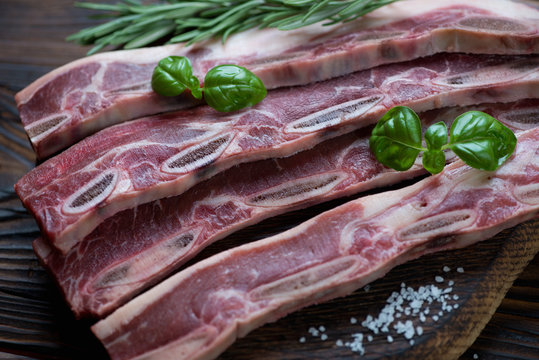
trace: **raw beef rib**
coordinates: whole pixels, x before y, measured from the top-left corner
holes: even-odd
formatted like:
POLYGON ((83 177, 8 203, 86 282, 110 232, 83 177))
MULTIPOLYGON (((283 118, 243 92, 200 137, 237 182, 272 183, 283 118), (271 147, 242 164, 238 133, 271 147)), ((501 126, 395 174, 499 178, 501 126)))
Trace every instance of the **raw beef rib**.
POLYGON ((323 141, 371 124, 392 107, 398 105, 409 105, 419 112, 442 107, 533 98, 539 96, 539 56, 524 57, 474 56, 455 54, 442 54, 410 62, 386 65, 346 76, 302 87, 277 89, 270 92, 265 100, 252 108, 230 114, 218 113, 205 105, 188 111, 145 118, 110 127, 84 140, 29 172, 14 186, 24 204, 34 215, 44 235, 54 247, 65 253, 93 230, 105 219, 120 211, 151 201, 180 194, 195 184, 237 164, 272 157, 284 157, 309 148, 323 141))
POLYGON ((125 305, 91 328, 102 342, 113 360, 144 359, 213 359, 238 338, 266 322, 273 321, 299 308, 348 294, 381 276, 396 265, 432 252, 463 247, 491 237, 502 230, 539 215, 539 127, 519 134, 515 155, 495 172, 477 171, 456 160, 440 174, 426 178, 412 186, 359 199, 326 212, 286 232, 214 255, 176 274, 125 305))
MULTIPOLYGON (((134 295, 167 275, 210 244, 242 228, 275 215, 336 198, 347 196, 375 187, 391 184, 423 173, 421 166, 415 166, 407 172, 396 172, 384 167, 374 159, 368 148, 368 139, 371 127, 324 142, 312 149, 287 158, 266 160, 234 167, 191 189, 183 195, 160 200, 121 212, 107 220, 64 256, 55 250, 41 237, 34 242, 35 252, 60 286, 66 300, 77 317, 87 316, 102 317, 130 299, 134 295)), ((515 131, 525 130, 539 125, 537 114, 539 99, 511 104, 476 105, 471 108, 452 108, 421 113, 420 117, 426 126, 441 120, 450 122, 465 111, 474 110, 485 111, 506 124, 515 131)))
POLYGON ((504 0, 414 0, 392 4, 377 10, 361 19, 347 24, 328 27, 317 25, 288 32, 273 30, 251 31, 233 36, 223 46, 220 40, 190 47, 179 44, 153 48, 105 53, 78 60, 59 68, 37 80, 15 96, 24 127, 39 158, 44 158, 107 126, 139 117, 196 105, 190 97, 167 98, 156 95, 150 88, 151 74, 158 60, 170 55, 182 55, 190 58, 196 74, 202 82, 204 73, 217 64, 232 63, 246 66, 260 76, 268 88, 306 84, 339 76, 383 64, 409 60, 442 52, 462 52, 484 54, 530 54, 539 52, 539 11, 526 5, 504 0))

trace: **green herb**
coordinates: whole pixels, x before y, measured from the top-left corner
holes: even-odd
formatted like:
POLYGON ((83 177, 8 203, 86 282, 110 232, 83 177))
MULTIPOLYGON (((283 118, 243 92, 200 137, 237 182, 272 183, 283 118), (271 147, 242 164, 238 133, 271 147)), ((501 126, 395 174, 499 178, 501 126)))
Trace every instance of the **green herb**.
POLYGON ((122 46, 126 49, 142 47, 161 39, 168 39, 169 43, 185 42, 192 43, 220 36, 224 42, 229 35, 256 27, 263 28, 269 27, 284 30, 291 30, 322 21, 327 25, 354 20, 378 8, 399 0, 325 0, 321 1, 309 0, 256 0, 244 1, 206 0, 202 1, 170 0, 166 3, 143 5, 138 0, 124 0, 114 5, 94 3, 75 3, 78 7, 106 12, 101 16, 114 19, 100 25, 82 30, 66 39, 84 45, 95 44, 88 54, 96 53, 108 45, 122 46))
POLYGON ((218 111, 225 112, 239 110, 256 104, 265 98, 267 91, 261 80, 246 68, 234 65, 220 65, 213 68, 206 74, 203 88, 200 87, 199 80, 193 75, 190 61, 186 57, 170 56, 161 60, 154 70, 152 78, 152 87, 154 91, 163 96, 176 96, 189 89, 195 98, 201 99, 203 94, 207 104, 218 111))
POLYGON ((170 56, 161 60, 155 68, 152 77, 152 88, 158 93, 165 96, 176 96, 182 93, 188 88, 189 88, 194 97, 201 100, 202 95, 198 78, 192 75, 192 65, 187 57, 170 56))
POLYGON ((431 125, 425 132, 426 149, 422 145, 421 136, 422 130, 419 118, 415 112, 408 107, 398 106, 388 111, 379 121, 373 130, 370 139, 370 147, 378 161, 387 166, 396 170, 403 171, 409 169, 414 163, 419 153, 423 151, 423 165, 427 171, 433 174, 441 172, 445 165, 445 155, 444 150, 450 149, 469 166, 483 170, 494 171, 509 158, 515 149, 517 140, 513 132, 493 117, 485 113, 477 111, 467 112, 457 117, 451 126, 449 138, 446 125, 442 122, 431 125))
POLYGON ((232 65, 221 65, 213 68, 206 74, 204 84, 204 97, 209 106, 219 111, 226 112, 238 110, 247 107, 252 106, 264 99, 267 93, 265 86, 259 78, 251 72, 243 67, 232 65))
POLYGON ((407 107, 398 106, 391 109, 380 119, 377 125, 373 130, 370 140, 370 147, 379 161, 387 166, 400 171, 408 170, 413 164, 421 149, 421 123, 417 114, 407 107))

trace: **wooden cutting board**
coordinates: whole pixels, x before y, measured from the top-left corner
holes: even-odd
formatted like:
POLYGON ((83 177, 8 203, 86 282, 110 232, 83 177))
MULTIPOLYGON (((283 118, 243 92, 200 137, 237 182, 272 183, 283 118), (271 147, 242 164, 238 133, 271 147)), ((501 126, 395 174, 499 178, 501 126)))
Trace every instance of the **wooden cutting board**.
MULTIPOLYGON (((473 359, 475 354, 480 359, 537 359, 539 352, 539 259, 535 256, 539 249, 539 219, 504 231, 494 238, 465 249, 431 255, 397 267, 383 278, 371 284, 369 290, 361 289, 350 296, 307 308, 256 330, 230 347, 220 359, 338 359, 360 358, 360 354, 335 343, 352 341, 352 334, 363 333, 364 358, 447 359, 456 358, 473 359), (423 334, 414 336, 414 345, 393 329, 389 330, 394 342, 388 342, 387 334, 374 334, 360 324, 369 315, 378 316, 392 292, 400 291, 402 283, 415 290, 430 284, 446 290, 452 281, 449 304, 459 306, 450 312, 444 311, 437 321, 432 318, 439 310, 434 305, 423 323, 418 317, 402 315, 400 321, 411 320, 415 327, 422 326, 423 334), (321 325, 325 330, 315 337, 308 331, 311 327, 319 330, 321 325), (535 255, 534 260, 524 273, 518 276, 535 255), (354 325, 350 318, 358 319, 354 325), (322 341, 321 334, 328 338, 322 341)), ((106 353, 88 329, 89 323, 74 320, 52 281, 39 264, 31 248, 31 242, 38 234, 37 226, 22 206, 13 191, 13 183, 34 166, 34 157, 19 120, 13 98, 14 93, 41 75, 64 63, 84 55, 85 50, 63 41, 65 36, 92 22, 86 19, 87 13, 73 8, 70 0, 31 1, 27 0, 3 0, 0 4, 0 154, 0 352, 23 354, 32 358, 47 359, 107 359, 106 353)), ((244 230, 206 249, 201 258, 230 247, 277 233, 350 199, 345 199, 274 218, 244 230)))

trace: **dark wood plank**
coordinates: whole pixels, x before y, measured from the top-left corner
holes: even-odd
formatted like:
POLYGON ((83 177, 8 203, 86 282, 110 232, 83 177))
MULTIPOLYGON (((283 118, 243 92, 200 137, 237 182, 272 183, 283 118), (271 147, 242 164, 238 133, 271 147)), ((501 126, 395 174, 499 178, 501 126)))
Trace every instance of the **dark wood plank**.
MULTIPOLYGON (((539 221, 535 220, 508 230, 494 238, 466 249, 432 255, 397 267, 385 277, 373 283, 368 292, 362 289, 347 297, 302 310, 254 331, 245 338, 240 340, 222 355, 221 359, 299 359, 356 358, 358 354, 335 346, 336 338, 347 340, 351 333, 367 331, 358 324, 349 324, 351 315, 361 322, 367 314, 377 315, 392 291, 398 291, 402 282, 415 288, 428 284, 437 284, 433 278, 438 275, 455 282, 453 294, 459 294, 459 308, 435 322, 431 319, 424 326, 425 331, 413 347, 399 335, 394 334, 395 341, 390 345, 385 336, 373 336, 372 344, 365 341, 365 358, 406 358, 413 359, 454 357, 463 352, 462 359, 472 359, 476 354, 481 359, 536 359, 539 352, 539 261, 537 257, 505 295, 515 278, 537 251, 539 235, 539 221), (324 325, 329 339, 324 341, 308 334, 308 327, 324 325), (461 265, 466 270, 459 274, 454 270, 461 265), (445 274, 442 266, 448 266, 453 270, 445 274), (298 341, 303 335, 307 339, 303 344, 298 341), (486 328, 481 330, 494 313, 486 328)), ((49 276, 40 266, 31 249, 31 242, 38 234, 37 226, 21 205, 12 189, 14 182, 33 167, 35 159, 18 119, 13 94, 47 71, 84 55, 86 49, 65 42, 64 37, 95 21, 86 19, 87 11, 73 8, 71 0, 40 1, 36 0, 2 0, 0 4, 0 86, 0 351, 33 358, 48 359, 107 359, 104 350, 88 329, 89 323, 74 320, 49 276)), ((202 256, 208 256, 223 249, 279 232, 344 201, 338 200, 302 211, 284 215, 244 230, 207 249, 202 256)))

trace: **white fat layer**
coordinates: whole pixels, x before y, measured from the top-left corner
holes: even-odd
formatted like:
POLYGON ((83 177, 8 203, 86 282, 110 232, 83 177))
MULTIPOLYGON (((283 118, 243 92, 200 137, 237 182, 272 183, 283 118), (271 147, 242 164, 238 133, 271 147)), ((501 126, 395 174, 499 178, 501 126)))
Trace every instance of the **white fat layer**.
POLYGON ((42 237, 38 237, 35 241, 34 239, 33 246, 34 250, 40 259, 46 259, 53 251, 50 245, 42 237))
POLYGON ((78 214, 86 212, 87 210, 96 206, 107 198, 114 190, 118 177, 118 173, 114 170, 109 170, 100 174, 83 186, 77 191, 66 199, 62 207, 62 211, 67 214, 78 214), (93 190, 92 188, 112 175, 112 178, 104 188, 98 190, 97 194, 92 194, 93 190), (80 197, 84 197, 85 195, 93 197, 90 200, 81 205, 73 204, 78 201, 79 201, 80 197))
POLYGON ((379 103, 384 97, 380 95, 368 97, 353 100, 330 107, 294 121, 288 124, 285 129, 285 132, 290 133, 308 133, 313 132, 339 124, 359 117, 379 103))
POLYGON ((261 207, 278 207, 290 205, 314 198, 330 192, 333 188, 344 180, 348 175, 344 172, 333 172, 314 175, 309 177, 290 181, 271 188, 267 189, 260 193, 256 194, 250 196, 246 204, 261 207))
POLYGON ((212 138, 188 148, 175 155, 164 163, 161 170, 164 172, 176 174, 185 174, 207 165, 219 158, 226 149, 234 137, 232 133, 229 133, 212 138), (182 159, 188 159, 186 164, 177 167, 172 165, 177 161, 182 159), (216 146, 211 153, 205 153, 204 148, 215 145, 216 146))
POLYGON ((143 81, 145 82, 141 82, 134 84, 130 84, 126 86, 117 88, 107 91, 107 94, 125 94, 146 93, 152 90, 151 83, 147 81, 143 81))
POLYGON ((251 291, 249 296, 253 301, 268 300, 275 300, 279 302, 287 298, 296 298, 301 297, 303 293, 308 294, 314 293, 324 288, 330 283, 334 281, 342 280, 356 271, 361 260, 361 258, 353 256, 348 256, 335 259, 316 266, 311 267, 302 271, 278 280, 268 284, 265 284, 251 291))
POLYGON ((526 77, 529 73, 536 73, 537 69, 531 67, 525 70, 512 68, 506 65, 499 66, 494 66, 486 67, 473 71, 456 75, 445 76, 434 80, 433 83, 448 86, 455 88, 464 88, 485 86, 518 80, 518 79, 526 77))

